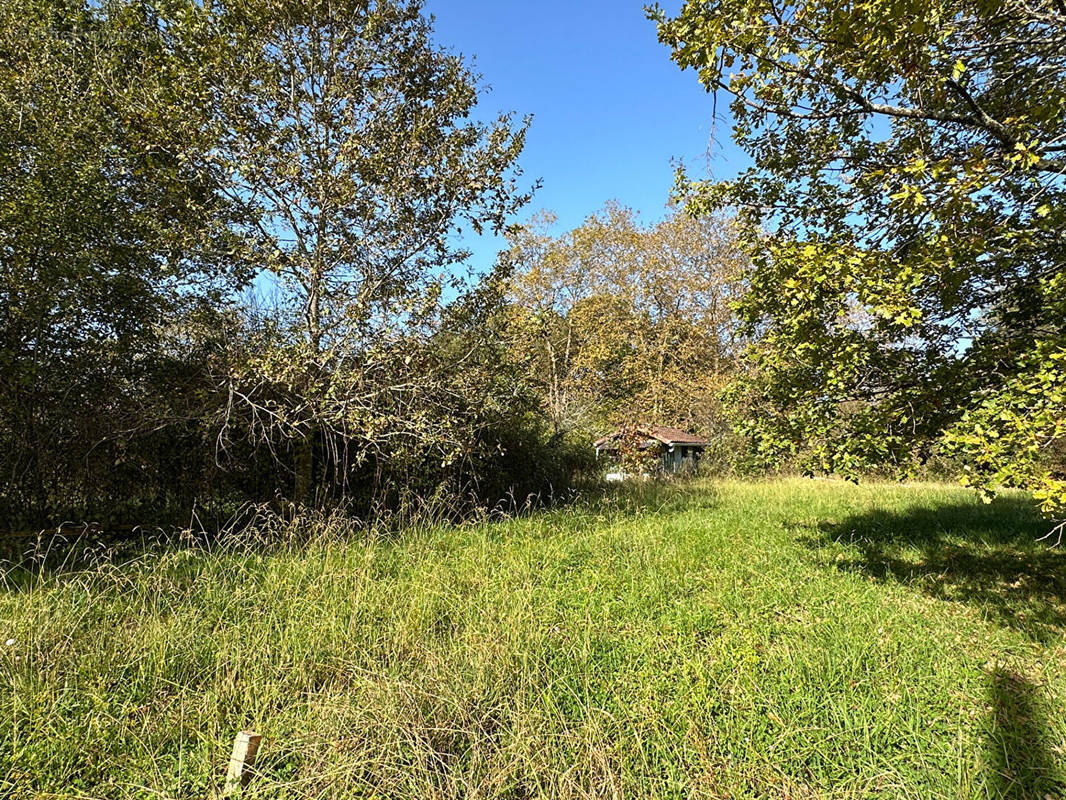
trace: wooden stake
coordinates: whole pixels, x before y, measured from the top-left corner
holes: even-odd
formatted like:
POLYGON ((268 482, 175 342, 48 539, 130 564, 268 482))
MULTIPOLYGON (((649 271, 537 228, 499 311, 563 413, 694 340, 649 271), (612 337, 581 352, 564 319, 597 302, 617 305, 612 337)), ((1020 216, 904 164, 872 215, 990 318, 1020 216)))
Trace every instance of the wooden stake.
POLYGON ((224 793, 228 795, 247 785, 250 777, 262 736, 253 731, 242 731, 236 736, 227 772, 224 793))

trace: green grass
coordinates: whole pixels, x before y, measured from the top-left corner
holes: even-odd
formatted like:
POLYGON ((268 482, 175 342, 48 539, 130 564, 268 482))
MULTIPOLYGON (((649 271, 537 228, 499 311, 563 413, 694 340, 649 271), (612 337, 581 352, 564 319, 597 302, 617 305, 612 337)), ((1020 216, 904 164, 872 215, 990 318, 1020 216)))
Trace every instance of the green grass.
POLYGON ((660 488, 504 523, 410 532, 372 541, 322 533, 309 544, 203 550, 173 547, 117 563, 10 578, 0 602, 0 655, 0 797, 205 798, 217 795, 233 735, 252 726, 265 735, 258 775, 245 797, 580 798, 1060 798, 1066 791, 1066 555, 1034 541, 1048 528, 1020 497, 1007 496, 986 507, 964 490, 935 486, 851 485, 791 480, 660 488))

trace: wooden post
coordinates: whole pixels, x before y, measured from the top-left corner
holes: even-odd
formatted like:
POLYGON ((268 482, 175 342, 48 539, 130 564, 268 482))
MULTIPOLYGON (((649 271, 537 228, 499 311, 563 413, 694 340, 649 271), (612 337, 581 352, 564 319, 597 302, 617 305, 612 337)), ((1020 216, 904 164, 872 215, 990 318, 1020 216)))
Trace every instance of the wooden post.
POLYGON ((242 731, 236 736, 227 772, 224 793, 228 796, 248 784, 262 736, 253 731, 242 731))

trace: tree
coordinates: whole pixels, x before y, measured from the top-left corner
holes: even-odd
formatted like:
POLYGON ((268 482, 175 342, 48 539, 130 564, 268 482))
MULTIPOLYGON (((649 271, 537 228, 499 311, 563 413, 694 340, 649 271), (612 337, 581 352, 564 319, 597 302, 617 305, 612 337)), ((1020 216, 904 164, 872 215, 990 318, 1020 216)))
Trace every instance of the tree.
POLYGON ((461 57, 434 45, 421 2, 341 0, 157 0, 16 0, 0 9, 0 443, 7 455, 0 484, 0 528, 52 524, 57 518, 125 523, 170 522, 193 505, 225 513, 239 503, 296 499, 301 504, 338 499, 357 511, 379 511, 417 496, 494 502, 510 489, 533 492, 565 484, 569 454, 541 446, 546 438, 530 413, 530 395, 499 340, 505 308, 499 275, 468 282, 454 274, 468 255, 455 244, 463 228, 500 230, 529 195, 516 187, 525 128, 505 116, 477 123, 478 80, 461 57))
POLYGON ((248 419, 259 420, 261 435, 293 453, 297 501, 310 502, 329 464, 343 487, 348 462, 385 457, 396 440, 458 452, 459 443, 440 440, 444 430, 429 425, 417 398, 427 396, 435 375, 411 375, 415 343, 431 337, 440 319, 440 299, 449 271, 468 255, 453 243, 461 225, 502 230, 507 219, 528 197, 516 188, 516 160, 523 146, 525 130, 503 115, 490 125, 470 119, 478 98, 478 79, 460 57, 435 45, 420 0, 230 0, 200 7, 190 30, 196 58, 212 77, 209 98, 220 142, 214 166, 228 195, 256 223, 248 228, 249 245, 280 292, 273 337, 238 370, 231 388, 248 419))
POLYGON ((1066 388, 1066 201, 1066 7, 1056 0, 829 3, 818 0, 717 0, 687 3, 674 19, 654 8, 660 36, 681 68, 693 68, 708 90, 729 98, 736 142, 750 154, 753 165, 734 180, 708 184, 679 175, 678 188, 695 214, 733 206, 754 261, 742 310, 748 333, 756 336, 753 377, 735 390, 753 412, 748 429, 768 459, 806 450, 810 467, 854 476, 871 465, 893 464, 903 472, 939 447, 961 458, 965 480, 987 492, 999 485, 1031 489, 1051 514, 1066 510, 1066 464, 1062 461, 1066 388))
MULTIPOLYGON (((597 361, 606 363, 612 346, 624 355, 625 339, 620 322, 629 312, 624 299, 612 297, 602 268, 607 262, 630 258, 639 238, 629 212, 611 206, 602 217, 591 217, 579 231, 556 238, 549 231, 558 219, 546 211, 534 217, 529 225, 512 233, 504 261, 513 273, 511 282, 513 353, 527 365, 526 371, 542 396, 542 406, 556 438, 575 428, 589 427, 596 412, 590 406, 591 386, 586 385, 596 372, 595 365, 586 364, 591 354, 586 346, 591 343, 598 345, 597 361)), ((617 369, 609 372, 615 385, 606 389, 608 396, 618 395, 622 378, 617 369)))
POLYGON ((160 431, 194 416, 197 410, 181 405, 195 398, 174 388, 188 385, 189 371, 171 335, 184 317, 212 315, 242 278, 242 261, 232 256, 230 228, 234 213, 200 163, 215 143, 196 104, 188 102, 196 77, 183 72, 154 16, 139 3, 86 3, 75 0, 12 0, 0 7, 0 308, 0 447, 5 455, 0 487, 0 528, 141 498, 180 485, 181 467, 168 473, 159 460, 147 466, 142 456, 159 446, 160 431))
POLYGON ((728 221, 714 216, 697 221, 676 212, 656 225, 642 226, 632 211, 612 203, 577 228, 558 237, 550 234, 553 217, 544 215, 514 236, 506 258, 515 270, 511 291, 516 353, 527 362, 529 375, 539 387, 544 409, 557 435, 579 428, 591 431, 622 422, 666 422, 707 428, 722 374, 730 371, 737 346, 731 303, 739 293, 740 258, 728 221))

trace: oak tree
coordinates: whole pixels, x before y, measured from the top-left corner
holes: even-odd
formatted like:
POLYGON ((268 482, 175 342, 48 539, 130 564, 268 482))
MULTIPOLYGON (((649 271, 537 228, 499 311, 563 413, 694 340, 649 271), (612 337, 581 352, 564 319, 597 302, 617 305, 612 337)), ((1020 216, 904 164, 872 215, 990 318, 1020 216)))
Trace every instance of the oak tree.
POLYGON ((1066 9, 1059 0, 971 0, 824 2, 820 0, 716 0, 687 3, 673 19, 653 8, 660 36, 681 68, 693 70, 707 89, 730 104, 735 142, 749 154, 752 165, 733 180, 710 182, 678 177, 678 190, 695 214, 734 207, 754 262, 741 312, 756 343, 753 379, 736 390, 752 413, 748 430, 769 459, 803 451, 811 468, 856 475, 870 466, 893 465, 904 472, 939 448, 961 458, 964 480, 988 492, 1001 485, 1029 488, 1051 514, 1066 511, 1066 465, 1062 457, 1066 415, 1066 9))

